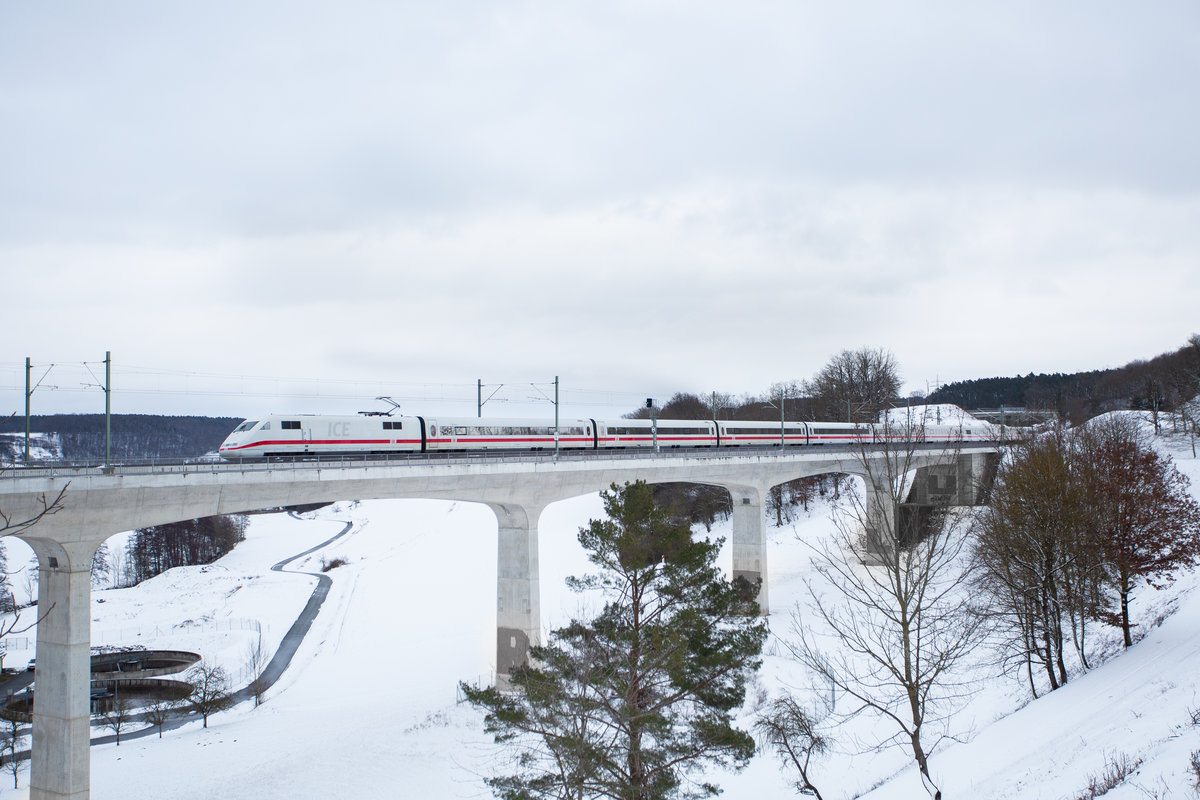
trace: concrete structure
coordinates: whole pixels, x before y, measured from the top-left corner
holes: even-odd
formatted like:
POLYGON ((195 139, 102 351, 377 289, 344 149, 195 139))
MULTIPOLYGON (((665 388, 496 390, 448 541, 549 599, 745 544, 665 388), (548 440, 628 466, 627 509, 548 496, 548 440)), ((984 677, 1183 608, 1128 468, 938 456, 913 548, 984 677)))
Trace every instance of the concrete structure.
MULTIPOLYGON (((37 700, 33 722, 31 800, 86 800, 89 790, 90 565, 94 552, 107 537, 123 531, 192 518, 285 506, 356 499, 427 498, 482 502, 492 508, 499 520, 496 673, 506 675, 541 638, 537 524, 543 508, 556 501, 594 492, 628 481, 703 483, 727 488, 733 500, 732 543, 734 576, 763 581, 758 600, 765 614, 769 608, 763 503, 771 487, 793 479, 829 473, 866 475, 871 496, 871 473, 894 474, 901 459, 906 470, 935 466, 949 455, 932 444, 913 454, 867 453, 838 448, 648 452, 553 455, 420 457, 389 461, 368 460, 248 464, 223 463, 87 468, 42 467, 12 470, 0 478, 0 507, 11 524, 33 517, 62 492, 61 506, 19 534, 35 550, 40 564, 39 608, 45 615, 37 627, 37 700)), ((971 445, 953 453, 994 453, 995 446, 971 445)))

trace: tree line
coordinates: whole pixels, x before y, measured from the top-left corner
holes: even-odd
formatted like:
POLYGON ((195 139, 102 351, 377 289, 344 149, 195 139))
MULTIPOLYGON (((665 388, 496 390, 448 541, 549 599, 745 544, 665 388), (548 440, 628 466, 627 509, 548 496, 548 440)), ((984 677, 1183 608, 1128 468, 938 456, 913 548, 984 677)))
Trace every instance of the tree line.
MULTIPOLYGON (((134 414, 113 414, 110 421, 112 457, 122 459, 165 458, 196 458, 215 451, 241 419, 226 417, 180 416, 134 414)), ((57 435, 61 444, 63 458, 69 460, 102 459, 105 453, 105 419, 103 414, 60 414, 56 415, 31 415, 29 431, 57 435)), ((0 423, 0 433, 24 433, 25 417, 13 416, 0 423)))
POLYGON ((1034 671, 1042 673, 1051 691, 1068 682, 1066 650, 1074 649, 1083 667, 1088 667, 1088 622, 1096 622, 1120 628, 1125 648, 1132 646, 1134 632, 1129 610, 1133 589, 1143 580, 1153 586, 1169 582, 1175 572, 1200 561, 1200 506, 1188 491, 1188 479, 1146 442, 1136 422, 1127 417, 1106 417, 1074 430, 1060 427, 1015 443, 1008 459, 1002 463, 989 506, 982 511, 976 533, 976 595, 986 600, 980 610, 992 620, 1004 663, 1025 670, 1033 693, 1038 694, 1034 671))
POLYGON ((231 551, 237 544, 245 539, 245 531, 248 523, 246 515, 220 515, 169 523, 136 530, 128 541, 123 570, 125 583, 135 584, 175 567, 201 565, 211 563, 231 551))
POLYGON ((965 408, 1023 407, 1057 412, 1060 418, 1077 424, 1109 411, 1130 409, 1157 412, 1179 411, 1200 392, 1200 334, 1193 334, 1182 347, 1147 360, 1136 360, 1120 368, 1065 374, 1061 373, 976 379, 951 383, 939 388, 929 395, 929 402, 955 404, 965 408))

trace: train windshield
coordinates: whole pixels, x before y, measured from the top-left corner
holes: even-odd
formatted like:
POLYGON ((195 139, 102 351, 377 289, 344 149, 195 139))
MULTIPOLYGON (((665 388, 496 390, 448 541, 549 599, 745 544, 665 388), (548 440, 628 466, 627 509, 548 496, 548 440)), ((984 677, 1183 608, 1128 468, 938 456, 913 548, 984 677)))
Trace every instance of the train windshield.
POLYGON ((238 433, 248 431, 254 427, 258 422, 255 420, 246 420, 234 430, 233 433, 238 433))

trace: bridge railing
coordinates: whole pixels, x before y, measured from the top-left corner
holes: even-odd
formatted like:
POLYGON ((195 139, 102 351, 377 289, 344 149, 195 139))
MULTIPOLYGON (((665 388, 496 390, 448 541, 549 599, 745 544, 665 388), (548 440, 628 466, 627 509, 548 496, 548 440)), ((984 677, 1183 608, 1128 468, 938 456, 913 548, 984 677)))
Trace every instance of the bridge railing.
MULTIPOLYGON (((58 461, 0 467, 0 480, 34 477, 49 478, 67 478, 96 475, 199 474, 239 473, 260 471, 374 468, 389 466, 460 466, 490 463, 549 463, 593 460, 696 459, 718 460, 759 456, 834 454, 850 454, 859 452, 859 443, 848 444, 743 446, 716 448, 684 448, 664 447, 657 452, 650 448, 585 450, 527 451, 393 453, 376 455, 315 455, 261 459, 228 460, 224 459, 166 460, 162 459, 131 459, 105 465, 90 461, 58 461)), ((937 451, 956 448, 995 447, 995 442, 935 442, 914 445, 916 449, 937 451)))

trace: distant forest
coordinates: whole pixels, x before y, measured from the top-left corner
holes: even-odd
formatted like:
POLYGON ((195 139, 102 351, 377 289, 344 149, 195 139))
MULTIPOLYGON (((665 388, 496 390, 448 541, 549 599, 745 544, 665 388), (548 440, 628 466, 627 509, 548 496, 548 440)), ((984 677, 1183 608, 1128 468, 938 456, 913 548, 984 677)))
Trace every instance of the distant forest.
POLYGON ((1061 418, 1081 422, 1093 416, 1113 410, 1136 409, 1168 412, 1178 410, 1180 406, 1195 397, 1200 386, 1200 335, 1193 335, 1182 348, 1145 361, 1139 360, 1119 368, 1068 374, 1030 374, 1025 376, 985 378, 952 383, 941 387, 927 397, 930 403, 951 403, 967 409, 1018 407, 1057 412, 1061 418))
MULTIPOLYGON (((114 460, 157 458, 195 458, 214 451, 242 419, 229 417, 167 416, 136 414, 119 414, 111 416, 112 456, 114 460)), ((30 416, 30 433, 57 434, 60 438, 64 460, 78 460, 103 458, 105 449, 105 422, 103 414, 30 416)), ((26 430, 24 416, 15 416, 0 424, 0 433, 21 434, 26 430)))
MULTIPOLYGON (((1180 349, 1146 360, 1138 360, 1119 368, 1074 373, 1030 374, 1024 376, 983 378, 946 384, 925 398, 881 397, 879 408, 904 406, 911 401, 957 405, 967 410, 1013 408, 1056 412, 1060 418, 1077 424, 1108 411, 1129 409, 1168 412, 1177 411, 1200 392, 1200 334, 1196 334, 1180 349)), ((747 396, 737 399, 729 395, 718 395, 716 410, 709 398, 686 393, 675 394, 658 409, 658 417, 666 419, 730 419, 772 420, 779 418, 778 399, 780 386, 786 389, 785 417, 790 420, 845 420, 846 400, 840 396, 822 401, 817 381, 794 381, 789 384, 778 384, 761 396, 747 396)), ((651 412, 644 406, 623 415, 634 418, 648 418, 651 412)), ((866 422, 876 418, 877 407, 869 406, 857 420, 866 422)), ((852 384, 839 390, 856 399, 862 396, 858 385, 852 384)))

